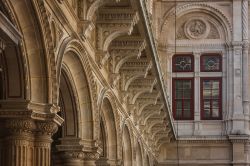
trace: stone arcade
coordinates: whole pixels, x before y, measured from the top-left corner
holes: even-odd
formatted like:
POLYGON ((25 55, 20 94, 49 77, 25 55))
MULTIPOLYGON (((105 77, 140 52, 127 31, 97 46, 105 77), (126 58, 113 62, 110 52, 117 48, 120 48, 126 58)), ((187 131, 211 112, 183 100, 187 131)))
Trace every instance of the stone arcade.
POLYGON ((166 165, 205 166, 250 166, 249 113, 249 60, 248 56, 249 42, 249 27, 248 22, 250 13, 248 0, 83 0, 0 0, 0 166, 162 166, 166 165))

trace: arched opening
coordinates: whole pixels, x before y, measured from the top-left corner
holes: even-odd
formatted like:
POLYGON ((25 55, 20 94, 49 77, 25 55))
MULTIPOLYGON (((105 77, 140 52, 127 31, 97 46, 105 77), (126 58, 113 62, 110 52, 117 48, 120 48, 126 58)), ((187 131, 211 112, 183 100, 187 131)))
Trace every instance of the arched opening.
POLYGON ((102 130, 105 129, 106 135, 106 148, 104 145, 104 150, 106 154, 106 156, 105 156, 98 161, 98 165, 106 165, 109 163, 115 162, 117 159, 117 134, 115 120, 113 109, 110 102, 107 98, 104 98, 104 99, 101 106, 101 125, 103 122, 103 129, 101 128, 102 130))
POLYGON ((14 24, 8 11, 2 1, 0 3, 0 24, 2 25, 0 28, 0 100, 8 100, 25 99, 26 95, 25 94, 24 71, 23 62, 24 62, 22 53, 20 45, 21 40, 20 36, 20 32, 14 27, 14 24))
POLYGON ((102 154, 101 152, 100 158, 101 158, 105 159, 107 156, 107 144, 106 140, 107 134, 106 136, 106 131, 103 120, 101 117, 100 124, 100 134, 99 132, 100 144, 102 145, 100 145, 102 149, 102 154))
POLYGON ((126 166, 132 166, 132 149, 130 136, 129 131, 127 126, 125 126, 124 129, 122 139, 123 137, 122 147, 123 161, 123 165, 126 166))
POLYGON ((73 51, 69 51, 67 52, 66 52, 63 58, 62 63, 64 67, 71 76, 70 81, 71 79, 74 84, 75 90, 75 96, 77 96, 77 101, 79 101, 77 104, 79 108, 78 117, 79 118, 74 120, 78 121, 78 126, 81 126, 78 131, 73 131, 79 133, 78 137, 85 140, 93 140, 93 114, 92 109, 90 92, 89 85, 84 68, 81 61, 80 57, 79 57, 77 52, 73 51))
POLYGON ((146 166, 150 166, 150 162, 149 157, 150 156, 146 155, 146 166))
POLYGON ((142 160, 143 162, 142 158, 142 155, 141 146, 139 142, 137 142, 136 153, 136 165, 138 166, 142 166, 143 165, 142 160))
POLYGON ((64 145, 67 140, 71 140, 78 139, 78 129, 77 108, 76 99, 73 90, 72 84, 70 81, 69 74, 66 73, 65 69, 63 69, 61 75, 60 83, 59 96, 59 102, 60 110, 59 114, 64 120, 64 125, 60 126, 57 133, 53 135, 52 152, 52 158, 51 156, 52 161, 52 165, 60 165, 62 159, 60 157, 59 152, 57 149, 57 147, 62 145, 63 143, 64 145))

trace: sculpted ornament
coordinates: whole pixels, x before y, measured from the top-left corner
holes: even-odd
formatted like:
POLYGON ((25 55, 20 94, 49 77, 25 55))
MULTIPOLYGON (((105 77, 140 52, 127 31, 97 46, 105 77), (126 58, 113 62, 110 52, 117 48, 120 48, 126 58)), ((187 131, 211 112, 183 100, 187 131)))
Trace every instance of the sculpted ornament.
POLYGON ((209 32, 210 32, 210 27, 208 23, 208 22, 201 18, 193 18, 189 20, 188 20, 185 25, 184 30, 185 28, 185 34, 188 38, 193 39, 200 39, 205 38, 207 37, 209 32))
POLYGON ((45 134, 51 135, 55 133, 56 133, 58 128, 56 123, 52 122, 37 122, 37 127, 38 131, 42 132, 43 133, 47 133, 45 134))

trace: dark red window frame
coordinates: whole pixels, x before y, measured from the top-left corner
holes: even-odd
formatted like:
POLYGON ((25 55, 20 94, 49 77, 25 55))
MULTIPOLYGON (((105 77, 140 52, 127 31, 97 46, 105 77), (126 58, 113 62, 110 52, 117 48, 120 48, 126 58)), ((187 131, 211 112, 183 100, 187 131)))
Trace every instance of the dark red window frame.
POLYGON ((194 56, 191 54, 175 54, 172 58, 172 68, 173 72, 193 72, 194 70, 194 56), (191 70, 178 71, 176 68, 175 64, 176 62, 176 58, 179 57, 184 57, 182 56, 187 56, 191 58, 191 70))
POLYGON ((222 56, 219 54, 212 53, 209 53, 201 55, 200 60, 200 68, 201 72, 221 72, 222 70, 222 56), (204 57, 209 57, 210 56, 214 56, 219 57, 219 62, 220 60, 219 65, 219 70, 206 70, 204 64, 204 57))
MULTIPOLYGON (((200 98, 201 114, 201 120, 221 120, 222 118, 222 78, 220 77, 202 77, 200 83, 201 87, 200 85, 200 98), (203 92, 203 84, 204 80, 215 80, 219 81, 219 99, 204 99, 203 92), (206 117, 204 117, 205 112, 204 109, 204 100, 210 100, 210 104, 211 105, 213 104, 211 104, 213 100, 218 100, 219 104, 219 108, 218 113, 219 111, 219 117, 216 118, 211 116, 208 118, 206 117)), ((210 115, 213 112, 210 110, 210 115)), ((211 109, 213 108, 210 105, 210 107, 210 108, 211 109)))
MULTIPOLYGON (((172 95, 173 99, 172 103, 173 115, 175 120, 194 120, 194 78, 187 77, 189 78, 173 78, 172 81, 173 88, 172 91, 172 95), (176 115, 176 102, 177 100, 175 94, 176 94, 175 87, 176 85, 175 84, 176 80, 190 80, 191 82, 191 103, 190 107, 191 107, 190 111, 191 113, 191 117, 189 118, 184 118, 183 115, 183 106, 182 107, 182 116, 181 118, 177 118, 176 115)), ((182 106, 183 104, 184 99, 182 97, 182 106)))

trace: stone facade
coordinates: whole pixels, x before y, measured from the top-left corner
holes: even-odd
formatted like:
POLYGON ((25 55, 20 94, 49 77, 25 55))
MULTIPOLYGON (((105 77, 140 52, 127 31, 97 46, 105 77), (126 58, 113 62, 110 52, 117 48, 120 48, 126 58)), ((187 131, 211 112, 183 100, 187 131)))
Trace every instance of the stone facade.
MULTIPOLYGON (((177 141, 171 143, 167 143, 161 146, 159 160, 159 165, 213 165, 219 166, 234 165, 249 165, 249 82, 248 55, 249 33, 248 18, 249 20, 248 0, 218 1, 191 1, 187 0, 181 1, 174 1, 162 0, 155 3, 153 17, 154 32, 158 47, 160 60, 165 82, 169 85, 167 90, 169 94, 173 94, 173 79, 180 78, 191 77, 194 81, 194 111, 193 120, 182 120, 174 121, 177 141), (211 77, 219 77, 222 81, 222 98, 222 118, 218 120, 202 120, 202 100, 201 79, 211 77), (173 56, 176 54, 188 54, 193 54, 194 60, 194 72, 190 73, 177 73, 173 72, 173 56), (222 58, 222 68, 220 72, 211 72, 209 73, 201 71, 201 59, 203 54, 219 54, 222 58)), ((174 106, 173 99, 171 96, 170 103, 174 106)))
POLYGON ((0 165, 8 166, 133 166, 180 165, 210 165, 223 166, 230 165, 241 166, 249 165, 249 109, 248 46, 248 17, 249 13, 247 0, 234 0, 196 1, 145 0, 0 0, 0 165), (172 58, 175 53, 193 53, 195 60, 195 72, 191 74, 196 84, 195 91, 194 120, 174 121, 172 114, 172 78, 181 76, 172 72, 172 58), (204 53, 220 53, 222 57, 222 71, 215 74, 223 79, 222 95, 222 120, 201 120, 200 105, 198 92, 200 88, 199 79, 207 75, 199 71, 199 58, 204 53))

